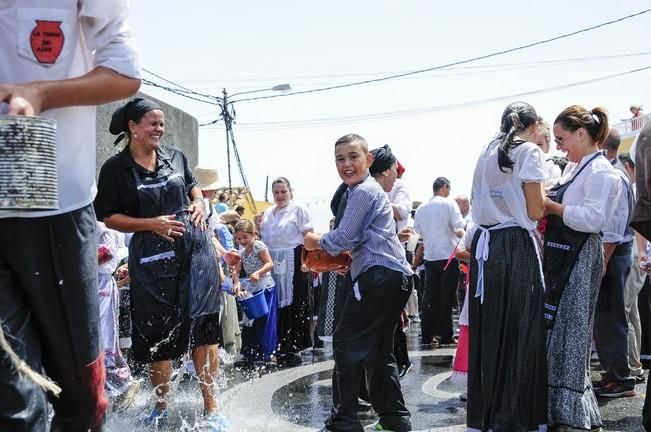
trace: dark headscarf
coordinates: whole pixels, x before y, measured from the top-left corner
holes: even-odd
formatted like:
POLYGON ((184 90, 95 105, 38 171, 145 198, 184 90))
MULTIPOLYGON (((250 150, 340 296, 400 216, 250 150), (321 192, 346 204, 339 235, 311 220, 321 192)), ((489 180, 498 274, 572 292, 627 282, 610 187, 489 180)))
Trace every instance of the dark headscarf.
POLYGON ((109 132, 114 135, 119 135, 114 142, 114 146, 126 137, 129 130, 128 123, 131 120, 137 123, 147 112, 158 109, 161 110, 160 106, 156 103, 147 99, 139 98, 135 98, 117 109, 113 113, 109 127, 109 132))
POLYGON ((341 183, 332 198, 330 205, 331 210, 335 219, 334 227, 337 228, 343 216, 347 201, 347 196, 346 194, 348 187, 345 183, 341 183))
POLYGON ((382 172, 388 169, 396 163, 397 161, 396 157, 393 154, 388 144, 383 146, 372 150, 369 152, 374 155, 374 160, 372 164, 369 169, 370 174, 377 174, 382 172))

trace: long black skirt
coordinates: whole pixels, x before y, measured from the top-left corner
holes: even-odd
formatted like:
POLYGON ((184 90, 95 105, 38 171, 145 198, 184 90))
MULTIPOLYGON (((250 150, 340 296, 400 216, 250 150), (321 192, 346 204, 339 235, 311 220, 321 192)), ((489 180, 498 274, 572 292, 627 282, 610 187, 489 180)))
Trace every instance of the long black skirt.
POLYGON ((294 250, 293 300, 291 305, 278 309, 278 318, 279 354, 296 353, 311 346, 310 324, 312 319, 313 307, 311 280, 310 274, 301 272, 301 260, 302 246, 297 246, 294 250))
MULTIPOLYGON (((476 296, 478 262, 473 257, 471 265, 471 278, 469 298, 470 314, 469 362, 468 385, 467 424, 470 431, 508 431, 513 432, 536 431, 547 426, 547 393, 546 332, 543 320, 543 286, 535 246, 527 231, 517 227, 490 231, 490 255, 484 266, 484 303, 476 296)), ((477 230, 472 246, 474 252, 481 231, 477 230)))

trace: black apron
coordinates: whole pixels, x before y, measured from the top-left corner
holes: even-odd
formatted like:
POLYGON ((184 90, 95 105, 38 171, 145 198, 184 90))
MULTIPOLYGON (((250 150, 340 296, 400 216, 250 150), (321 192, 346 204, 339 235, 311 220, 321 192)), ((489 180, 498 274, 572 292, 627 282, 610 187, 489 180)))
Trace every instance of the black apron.
POLYGON ((200 316, 218 312, 220 304, 219 277, 215 252, 206 232, 192 225, 187 209, 190 203, 183 174, 178 172, 169 161, 163 159, 155 179, 144 179, 132 168, 138 193, 140 218, 149 218, 172 214, 185 223, 185 234, 171 243, 150 230, 134 233, 129 246, 129 271, 131 279, 131 304, 133 325, 143 337, 160 335, 186 321, 200 316))
MULTIPOLYGON (((572 270, 580 252, 591 233, 579 232, 565 225, 562 218, 551 214, 547 218, 547 225, 544 237, 543 269, 546 289, 545 294, 544 317, 547 328, 552 328, 554 323, 558 306, 572 270)), ((598 157, 603 156, 602 152, 598 152, 565 184, 557 184, 549 191, 548 196, 552 201, 561 204, 566 190, 580 174, 588 166, 598 157)))

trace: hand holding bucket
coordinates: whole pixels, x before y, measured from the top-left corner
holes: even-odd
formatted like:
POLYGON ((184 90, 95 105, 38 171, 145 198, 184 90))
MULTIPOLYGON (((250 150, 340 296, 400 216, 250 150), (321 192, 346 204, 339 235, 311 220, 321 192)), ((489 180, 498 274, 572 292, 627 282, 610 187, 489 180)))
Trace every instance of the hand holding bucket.
MULTIPOLYGON (((251 295, 250 291, 246 290, 246 297, 237 299, 243 311, 249 319, 255 319, 267 315, 269 312, 269 307, 267 303, 267 299, 265 293, 267 290, 263 289, 251 295)), ((248 284, 248 279, 243 279, 241 283, 248 284)))

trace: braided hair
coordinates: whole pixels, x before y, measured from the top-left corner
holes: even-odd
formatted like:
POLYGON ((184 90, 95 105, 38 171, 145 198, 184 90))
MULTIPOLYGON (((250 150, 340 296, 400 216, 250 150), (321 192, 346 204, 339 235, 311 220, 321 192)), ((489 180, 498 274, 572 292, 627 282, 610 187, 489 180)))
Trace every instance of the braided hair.
POLYGON ((506 107, 502 115, 501 122, 500 133, 497 137, 502 140, 498 152, 498 163, 500 171, 504 172, 508 169, 513 170, 514 162, 510 157, 511 150, 524 142, 523 140, 514 138, 517 134, 527 129, 538 121, 538 116, 534 108, 526 102, 513 102, 506 107))

